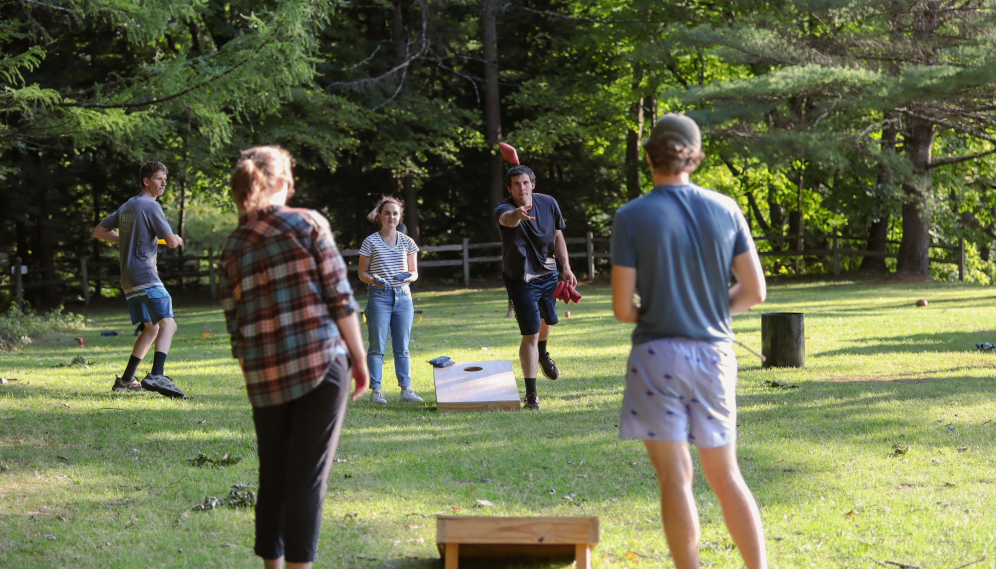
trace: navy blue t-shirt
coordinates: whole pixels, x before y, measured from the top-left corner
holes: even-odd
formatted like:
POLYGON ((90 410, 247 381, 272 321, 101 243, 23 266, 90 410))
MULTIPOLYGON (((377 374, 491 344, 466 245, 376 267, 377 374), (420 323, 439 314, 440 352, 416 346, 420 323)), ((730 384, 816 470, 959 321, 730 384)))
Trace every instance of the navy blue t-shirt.
POLYGON ((617 211, 613 225, 611 258, 613 265, 637 269, 636 289, 640 297, 639 318, 632 337, 635 345, 662 338, 680 337, 719 343, 734 339, 730 316, 729 284, 734 257, 750 250, 754 246, 746 221, 737 203, 731 197, 690 184, 682 186, 658 186, 651 192, 628 203, 617 211))
MULTIPOLYGON (((556 230, 562 230, 566 227, 558 202, 549 195, 532 193, 533 208, 528 213, 537 219, 530 221, 521 221, 517 227, 506 227, 498 223, 502 242, 503 264, 503 272, 512 279, 529 281, 536 277, 556 271, 556 262, 554 255, 556 230)), ((514 198, 510 196, 495 207, 494 214, 496 221, 506 212, 517 209, 514 198)))

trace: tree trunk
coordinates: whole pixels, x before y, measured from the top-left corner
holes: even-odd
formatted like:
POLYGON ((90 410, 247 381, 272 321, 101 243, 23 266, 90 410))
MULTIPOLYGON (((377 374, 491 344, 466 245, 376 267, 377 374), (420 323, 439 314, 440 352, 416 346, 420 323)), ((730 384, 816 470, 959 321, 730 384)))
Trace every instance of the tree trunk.
POLYGON ((496 22, 496 0, 485 0, 483 4, 482 19, 482 36, 485 65, 484 74, 486 138, 490 150, 488 195, 490 208, 489 215, 493 225, 497 228, 492 211, 504 199, 503 168, 503 159, 496 147, 501 137, 499 86, 498 79, 498 56, 496 22))
POLYGON ((402 181, 403 197, 405 204, 406 223, 408 231, 408 235, 414 240, 416 244, 421 246, 417 194, 413 181, 413 177, 409 175, 404 177, 402 181))
MULTIPOLYGON (((101 212, 101 196, 102 190, 106 188, 106 185, 94 183, 91 187, 91 191, 93 202, 93 226, 95 227, 102 221, 101 212)), ((91 262, 100 262, 100 240, 95 238, 89 238, 92 246, 92 253, 91 262)), ((91 292, 92 297, 99 298, 102 296, 102 281, 98 279, 95 282, 96 286, 91 292)), ((94 268, 94 276, 99 275, 100 267, 94 268)))
MULTIPOLYGON (((177 235, 184 240, 186 239, 185 230, 186 209, 185 196, 187 183, 185 178, 183 178, 178 185, 178 196, 179 210, 177 231, 177 235)), ((176 249, 181 257, 184 253, 184 246, 181 246, 176 249)))
POLYGON ((902 224, 903 232, 897 260, 897 275, 929 278, 929 252, 930 238, 929 234, 931 215, 929 199, 931 188, 931 175, 927 168, 931 160, 931 152, 934 135, 933 124, 911 117, 904 139, 907 156, 912 165, 917 179, 912 182, 903 182, 903 188, 906 198, 902 208, 902 224))
MULTIPOLYGON (((405 223, 410 237, 414 240, 416 244, 421 245, 417 194, 412 175, 404 175, 401 180, 402 192, 402 198, 405 204, 405 223)), ((392 21, 392 37, 395 47, 396 60, 400 63, 406 59, 406 47, 404 35, 403 2, 397 1, 394 6, 392 21)), ((412 133, 410 128, 406 128, 405 133, 410 138, 412 133)))
MULTIPOLYGON (((45 281, 52 281, 56 279, 54 255, 54 249, 51 241, 52 237, 49 230, 48 215, 47 190, 39 190, 38 195, 38 212, 36 220, 36 256, 37 262, 36 267, 42 269, 41 279, 45 281)), ((58 285, 50 284, 43 287, 45 300, 52 305, 59 303, 58 285)))
MULTIPOLYGON (((869 235, 866 250, 883 253, 887 252, 887 244, 888 232, 891 216, 888 212, 888 203, 882 203, 881 208, 886 211, 883 216, 872 222, 869 231, 869 235)), ((898 129, 895 122, 888 122, 882 132, 881 145, 880 147, 883 153, 895 154, 898 129)), ((865 256, 860 266, 861 270, 880 271, 887 271, 887 266, 884 257, 877 257, 865 256)), ((879 163, 876 183, 880 188, 891 186, 894 182, 893 173, 887 164, 879 163)), ((883 119, 890 120, 898 119, 898 115, 893 111, 886 111, 883 119)))
MULTIPOLYGON (((891 218, 891 214, 885 214, 884 217, 872 222, 869 229, 869 235, 866 250, 886 253, 887 247, 888 230, 891 218)), ((877 271, 886 271, 887 268, 884 257, 877 257, 865 256, 860 266, 860 270, 877 271)))
POLYGON ((632 89, 635 97, 630 108, 631 121, 636 125, 636 130, 630 129, 627 134, 626 159, 626 177, 627 199, 632 201, 642 194, 640 179, 640 174, 642 162, 641 141, 644 118, 644 99, 642 95, 637 96, 643 76, 643 68, 638 64, 634 64, 633 71, 632 89))
MULTIPOLYGON (((784 227, 784 215, 782 206, 778 203, 775 195, 769 187, 768 196, 769 215, 771 232, 772 236, 782 236, 784 227)), ((781 251, 785 250, 784 241, 772 241, 772 250, 781 251)))

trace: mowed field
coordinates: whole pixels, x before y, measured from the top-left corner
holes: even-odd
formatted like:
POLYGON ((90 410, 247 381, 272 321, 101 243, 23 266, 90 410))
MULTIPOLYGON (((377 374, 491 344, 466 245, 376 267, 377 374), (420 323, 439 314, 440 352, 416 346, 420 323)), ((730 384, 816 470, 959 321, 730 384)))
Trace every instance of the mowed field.
MULTIPOLYGON (((739 347, 740 465, 760 504, 772 567, 881 567, 886 560, 926 568, 996 567, 996 353, 975 352, 975 343, 996 342, 996 288, 941 284, 880 285, 816 283, 772 286, 768 303, 733 320, 739 340, 760 351, 760 316, 762 311, 796 311, 805 313, 807 365, 804 369, 762 370, 758 359, 739 347), (922 297, 929 307, 913 306, 922 297)), ((435 541, 435 515, 600 516, 602 538, 592 557, 598 568, 671 567, 660 523, 658 487, 641 442, 618 440, 617 423, 631 327, 613 321, 607 286, 581 286, 584 298, 556 328, 549 347, 563 374, 559 381, 540 380, 541 412, 436 412, 429 358, 446 354, 460 361, 512 360, 521 389, 515 321, 505 320, 505 290, 415 291, 416 308, 425 311, 412 340, 414 388, 426 399, 425 405, 400 404, 390 362, 385 367, 387 406, 376 407, 366 398, 350 406, 337 464, 332 465, 317 566, 340 568, 441 568, 435 541)), ((121 310, 90 313, 90 328, 41 339, 18 352, 0 354, 0 376, 19 379, 0 388, 0 567, 253 567, 253 510, 224 507, 206 511, 190 509, 210 497, 224 498, 235 484, 256 484, 255 434, 240 372, 230 356, 221 310, 208 304, 176 305, 178 330, 166 371, 192 398, 175 402, 154 394, 113 394, 109 387, 126 363, 133 339, 123 300, 121 310), (227 467, 193 466, 187 461, 201 453, 242 459, 227 467), (78 356, 90 361, 90 366, 54 367, 78 356), (100 338, 105 329, 121 332, 118 338, 100 338), (82 348, 66 340, 79 335, 86 341, 82 348)), ((694 484, 702 523, 702 559, 709 567, 743 566, 726 532, 717 502, 700 475, 694 484)), ((568 561, 481 563, 467 567, 570 567, 568 561)))

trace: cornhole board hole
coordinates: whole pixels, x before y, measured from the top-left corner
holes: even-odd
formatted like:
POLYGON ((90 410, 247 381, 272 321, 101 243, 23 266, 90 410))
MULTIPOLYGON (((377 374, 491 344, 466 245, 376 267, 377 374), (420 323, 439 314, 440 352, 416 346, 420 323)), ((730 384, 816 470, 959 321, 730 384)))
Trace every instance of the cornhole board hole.
POLYGON ((521 406, 517 386, 510 361, 481 361, 477 362, 458 362, 454 365, 444 368, 433 368, 438 410, 520 410, 521 406))
POLYGON ((445 563, 445 569, 458 569, 460 557, 548 557, 575 556, 577 569, 590 569, 590 551, 599 543, 599 517, 498 517, 438 516, 437 521, 437 546, 445 563))

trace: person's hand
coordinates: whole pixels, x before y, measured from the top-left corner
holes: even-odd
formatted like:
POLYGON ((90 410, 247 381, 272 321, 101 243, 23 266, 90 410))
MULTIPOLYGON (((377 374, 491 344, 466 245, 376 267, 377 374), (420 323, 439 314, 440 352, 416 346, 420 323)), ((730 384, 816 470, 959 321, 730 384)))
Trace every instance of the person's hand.
POLYGON ((406 282, 406 280, 412 276, 412 272, 402 272, 402 273, 395 274, 394 279, 400 282, 406 282))
POLYGON ((578 282, 577 278, 573 273, 570 268, 565 268, 561 274, 560 279, 570 285, 576 287, 578 282))
POLYGON ((377 286, 385 287, 389 287, 389 283, 384 279, 376 275, 371 275, 375 282, 377 286))
POLYGON ((516 217, 521 221, 532 221, 537 218, 528 214, 528 212, 533 208, 532 204, 528 205, 517 208, 513 211, 516 217))
POLYGON ((365 358, 354 362, 352 370, 352 377, 354 381, 355 387, 353 394, 351 396, 351 401, 355 402, 366 392, 369 384, 369 373, 365 358))

